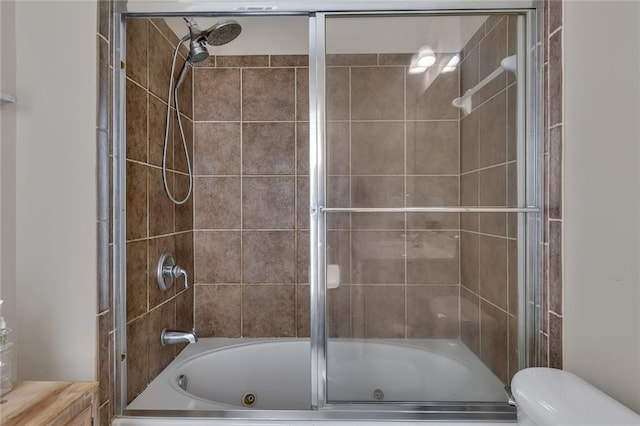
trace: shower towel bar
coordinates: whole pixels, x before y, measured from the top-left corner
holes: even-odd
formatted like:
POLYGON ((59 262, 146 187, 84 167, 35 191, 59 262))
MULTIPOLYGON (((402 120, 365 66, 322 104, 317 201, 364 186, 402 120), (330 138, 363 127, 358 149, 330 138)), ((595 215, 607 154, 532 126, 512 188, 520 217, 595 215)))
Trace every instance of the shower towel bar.
POLYGON ((517 64, 515 55, 502 59, 499 67, 473 87, 467 90, 464 95, 453 100, 452 104, 454 107, 462 109, 465 115, 468 115, 472 109, 472 95, 477 92, 497 77, 504 71, 510 71, 515 73, 516 71, 517 64))
POLYGON ((16 97, 13 95, 7 94, 3 92, 0 92, 0 104, 13 103, 17 102, 16 101, 16 97))
POLYGON ((389 208, 339 208, 321 207, 318 209, 322 212, 332 213, 337 212, 362 213, 537 213, 541 209, 534 207, 519 208, 499 207, 423 207, 389 208))

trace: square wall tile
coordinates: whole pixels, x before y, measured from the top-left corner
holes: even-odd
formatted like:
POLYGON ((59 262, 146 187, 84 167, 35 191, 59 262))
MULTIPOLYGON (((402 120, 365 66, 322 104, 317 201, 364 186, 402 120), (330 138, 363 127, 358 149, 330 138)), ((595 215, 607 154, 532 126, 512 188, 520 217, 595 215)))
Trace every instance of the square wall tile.
POLYGON ((326 70, 326 112, 328 120, 348 120, 350 117, 349 105, 350 81, 349 68, 345 67, 328 67, 326 70))
POLYGON ((148 360, 148 342, 147 337, 149 334, 149 316, 145 315, 128 324, 127 325, 127 403, 129 403, 147 386, 149 377, 148 360))
POLYGON ((507 173, 506 166, 503 165, 489 168, 479 171, 478 175, 479 185, 479 205, 484 206, 507 206, 507 173))
POLYGON ((461 286, 460 301, 460 333, 461 339, 469 349, 477 355, 480 356, 480 317, 479 306, 480 300, 477 294, 473 293, 461 286))
MULTIPOLYGON (((185 203, 175 206, 175 232, 181 232, 193 229, 194 217, 193 209, 194 197, 193 192, 185 203)), ((174 173, 175 183, 175 197, 180 200, 184 200, 188 193, 189 189, 189 177, 182 174, 174 173)))
POLYGON ((268 67, 269 65, 269 55, 217 55, 216 58, 216 63, 217 67, 268 67))
POLYGON ((296 174, 309 174, 309 125, 305 121, 300 123, 296 123, 296 174))
POLYGON ((240 148, 241 144, 239 123, 194 123, 194 142, 195 146, 194 165, 194 175, 240 175, 240 148))
POLYGON ((295 121, 295 69, 243 69, 242 74, 242 118, 246 121, 295 121))
POLYGON ((240 121, 240 69, 222 69, 198 68, 194 70, 194 119, 198 121, 240 121))
POLYGON ((479 107, 476 111, 478 120, 479 160, 479 167, 486 167, 504 163, 507 158, 507 151, 506 138, 507 134, 506 117, 506 93, 504 92, 479 107))
POLYGON ((195 286, 190 282, 190 287, 180 293, 176 297, 176 328, 182 330, 190 330, 194 328, 194 290, 195 286))
POLYGON ((351 174, 356 175, 391 175, 404 173, 404 123, 400 122, 352 122, 351 127, 351 174))
POLYGON ((478 172, 471 173, 460 175, 460 204, 463 206, 470 206, 470 207, 479 205, 478 190, 478 172))
POLYGON ((175 354, 175 346, 171 345, 163 346, 160 341, 160 336, 163 329, 175 329, 175 298, 153 310, 149 314, 149 331, 147 343, 148 347, 148 359, 149 375, 150 379, 156 378, 173 359, 175 354))
MULTIPOLYGON (((126 21, 126 76, 139 83, 142 87, 146 88, 148 84, 147 75, 148 36, 147 32, 148 20, 145 18, 141 19, 129 18, 126 21)), ((102 2, 108 5, 111 1, 102 2)), ((108 15, 106 18, 108 23, 109 18, 108 15)))
MULTIPOLYGON (((149 107, 148 114, 149 125, 148 138, 148 162, 153 165, 158 166, 162 166, 163 158, 163 153, 166 125, 166 115, 167 105, 163 102, 154 96, 148 96, 149 107)), ((174 155, 172 145, 175 118, 169 120, 169 131, 168 136, 169 142, 167 152, 167 158, 166 163, 169 169, 174 169, 174 155)))
POLYGON ((195 283, 241 283, 241 272, 240 268, 241 260, 241 236, 239 231, 224 231, 220 232, 198 231, 194 231, 194 251, 195 283))
POLYGON ((173 235, 149 239, 148 272, 149 311, 173 297, 176 293, 176 288, 183 288, 183 278, 175 279, 171 288, 165 291, 161 290, 159 286, 156 273, 159 260, 162 254, 167 253, 172 254, 178 265, 184 264, 183 259, 176 259, 175 243, 175 239, 173 235))
POLYGON ((459 174, 459 152, 458 121, 442 121, 440 122, 407 122, 406 148, 407 146, 406 159, 407 174, 459 174))
POLYGON ((243 256, 242 263, 244 283, 295 283, 295 231, 260 231, 254 232, 244 231, 243 236, 243 256))
POLYGON ((404 118, 404 96, 403 92, 404 78, 404 67, 386 67, 382 68, 372 67, 353 67, 351 71, 351 112, 353 120, 400 120, 404 118))
POLYGON ((352 207, 404 207, 404 202, 403 190, 404 186, 404 178, 401 176, 352 176, 351 181, 352 207))
POLYGON ((241 331, 242 295, 240 285, 197 285, 195 291, 195 306, 196 328, 199 336, 206 337, 242 337, 241 331))
POLYGON ((245 177, 242 181, 242 220, 244 229, 294 229, 295 225, 295 177, 245 177))
MULTIPOLYGON (((161 169, 149 167, 147 176, 148 180, 149 202, 149 237, 168 234, 174 232, 174 205, 166 193, 163 182, 163 174, 161 169)), ((169 184, 169 188, 173 191, 174 186, 173 173, 167 173, 167 179, 169 184)))
POLYGON ((508 373, 508 343, 507 339, 508 327, 508 315, 499 309, 488 303, 481 301, 481 359, 503 383, 507 383, 508 373))
POLYGON ((357 286, 353 288, 352 299, 353 337, 376 338, 405 338, 405 286, 357 286))
POLYGON ((186 144, 188 154, 191 162, 194 157, 193 154, 193 122, 190 120, 183 117, 181 112, 181 119, 178 123, 177 118, 174 127, 173 149, 174 153, 174 169, 183 173, 188 174, 188 169, 186 161, 184 146, 186 144), (180 129, 180 123, 182 124, 182 133, 180 129), (184 133, 184 143, 182 139, 184 133))
POLYGON ((242 142, 242 159, 243 173, 249 175, 295 174, 295 150, 296 144, 294 123, 244 123, 243 127, 242 142))
POLYGON ((479 290, 479 234, 468 232, 461 232, 460 235, 461 239, 460 250, 461 280, 462 285, 472 291, 477 293, 479 290))
POLYGON ((310 290, 308 285, 296 286, 296 337, 310 337, 310 290))
POLYGON ((464 117, 460 121, 460 169, 463 173, 478 169, 478 111, 473 111, 472 113, 464 117))
POLYGON ((507 115, 506 119, 507 129, 507 161, 515 161, 517 158, 517 120, 516 116, 517 110, 517 85, 512 85, 507 90, 507 100, 506 111, 507 115))
POLYGON ((507 239, 481 235, 479 245, 480 283, 480 295, 503 310, 507 311, 507 275, 508 271, 507 266, 507 239))
POLYGON ((508 254, 508 289, 509 293, 508 298, 508 312, 513 315, 518 315, 518 258, 517 260, 518 254, 517 241, 513 240, 509 240, 507 244, 508 254))
POLYGON ((407 338, 457 338, 459 334, 459 286, 408 286, 407 290, 407 338))
POLYGON ((128 159, 144 162, 147 161, 147 94, 145 90, 129 80, 126 81, 126 155, 128 159))
POLYGON ((328 265, 338 265, 340 276, 340 285, 351 283, 351 270, 350 266, 351 262, 351 234, 350 230, 342 230, 340 231, 327 231, 327 242, 326 257, 328 265))
POLYGON ((464 94, 468 90, 474 86, 479 82, 479 49, 475 49, 470 53, 469 53, 460 65, 460 94, 464 94))
POLYGON ((240 177, 195 177, 195 190, 194 194, 195 202, 195 212, 194 223, 196 229, 239 229, 241 226, 241 181, 240 177))
POLYGON ((296 262, 297 272, 296 270, 297 283, 309 283, 310 252, 310 248, 309 231, 301 231, 297 233, 297 245, 296 262))
POLYGON ((350 172, 350 122, 345 122, 328 121, 326 127, 326 153, 327 171, 329 175, 348 175, 350 172))
MULTIPOLYGON (((149 85, 149 91, 167 103, 168 87, 172 61, 173 47, 154 25, 148 25, 148 63, 149 85)), ((182 64, 176 64, 177 68, 182 64)))
POLYGON ((147 240, 128 242, 126 246, 127 253, 126 266, 126 290, 127 298, 126 305, 127 318, 129 321, 141 315, 147 311, 147 300, 148 296, 147 283, 148 279, 147 270, 147 240))
POLYGON ((309 112, 309 68, 300 68, 295 70, 296 80, 296 120, 301 121, 310 121, 309 112))
POLYGON ((309 55, 270 55, 270 65, 273 67, 308 67, 309 63, 309 55))
POLYGON ((329 289, 326 296, 327 314, 326 318, 329 337, 351 337, 351 286, 341 286, 334 289, 329 289))
POLYGON ((406 75, 406 118, 410 120, 442 120, 446 119, 457 120, 459 117, 459 110, 451 105, 451 101, 459 96, 458 91, 458 72, 440 74, 427 88, 422 74, 418 75, 406 75))
POLYGON ((459 189, 458 176, 407 176, 407 206, 415 207, 434 206, 458 206, 459 189))
POLYGON ((563 270, 562 257, 562 222, 558 221, 549 221, 549 297, 549 309, 557 314, 562 314, 562 274, 563 270))
POLYGON ((484 78, 500 66, 500 62, 507 54, 507 19, 504 19, 504 15, 494 15, 496 20, 499 20, 499 23, 491 28, 487 26, 488 33, 484 39, 480 42, 480 79, 484 78))
POLYGON ((113 370, 112 372, 111 354, 113 348, 112 341, 112 336, 110 332, 112 321, 112 316, 110 311, 98 316, 97 338, 98 340, 98 369, 97 369, 99 384, 99 403, 103 404, 109 400, 111 392, 113 370))
POLYGON ((309 183, 309 178, 305 176, 303 177, 298 177, 296 181, 296 229, 309 229, 309 208, 310 204, 309 183))
POLYGON ((243 306, 242 310, 243 318, 243 336, 248 337, 292 337, 296 335, 295 322, 296 307, 295 302, 295 286, 289 285, 251 285, 242 287, 242 294, 243 306))
POLYGON ((407 262, 407 283, 412 284, 459 284, 459 242, 460 236, 458 232, 440 232, 436 231, 420 232, 413 231, 407 233, 407 246, 406 250, 407 262))
POLYGON ((147 167, 141 164, 127 161, 126 164, 126 221, 127 225, 126 236, 127 240, 136 239, 147 237, 147 222, 148 218, 147 207, 147 167))
POLYGON ((403 232, 397 231, 352 231, 352 278, 354 283, 361 284, 405 284, 405 263, 404 250, 405 238, 403 232))

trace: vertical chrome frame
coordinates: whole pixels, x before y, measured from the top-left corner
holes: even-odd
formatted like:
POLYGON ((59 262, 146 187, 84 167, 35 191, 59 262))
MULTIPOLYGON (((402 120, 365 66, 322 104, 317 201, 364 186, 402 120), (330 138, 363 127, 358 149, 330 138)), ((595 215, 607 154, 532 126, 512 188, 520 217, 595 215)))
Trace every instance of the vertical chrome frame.
POLYGON ((325 68, 325 14, 318 13, 309 20, 309 114, 310 146, 309 150, 310 172, 310 286, 310 299, 311 327, 310 331, 311 349, 311 392, 312 398, 311 407, 314 411, 323 408, 326 402, 326 308, 325 263, 326 249, 325 214, 321 212, 321 207, 325 205, 325 68))
MULTIPOLYGON (((394 10, 393 2, 388 1, 389 10, 339 10, 325 13, 303 10, 290 14, 309 15, 309 121, 310 143, 309 152, 310 178, 310 249, 311 381, 312 411, 252 410, 228 410, 205 412, 127 411, 126 308, 126 148, 126 74, 122 64, 126 55, 126 2, 114 2, 113 27, 113 238, 114 245, 113 276, 114 347, 112 357, 115 378, 113 403, 116 415, 140 415, 156 417, 178 416, 247 419, 279 419, 300 420, 305 419, 396 420, 514 420, 514 410, 505 403, 475 403, 471 402, 449 403, 430 402, 376 403, 327 403, 327 333, 325 266, 326 254, 326 213, 322 209, 326 203, 325 98, 325 19, 329 15, 417 14, 448 14, 514 12, 523 14, 518 19, 518 70, 526 70, 526 76, 519 72, 517 98, 518 105, 517 126, 518 208, 537 208, 537 212, 518 212, 518 273, 519 289, 518 338, 518 361, 521 368, 532 365, 536 361, 529 357, 532 332, 536 338, 540 319, 534 305, 540 301, 541 281, 542 160, 541 106, 540 49, 537 39, 542 13, 535 9, 518 9, 486 10, 454 9, 432 10, 431 3, 405 10, 394 10)), ((268 13, 235 11, 179 13, 180 16, 271 15, 268 13)), ((135 16, 157 17, 177 14, 139 13, 135 16)))
POLYGON ((113 69, 113 136, 113 251, 113 301, 114 341, 112 357, 114 376, 113 390, 115 399, 112 403, 116 415, 122 415, 127 406, 127 363, 126 356, 127 346, 126 323, 126 71, 123 66, 126 55, 126 24, 123 12, 124 4, 120 2, 113 2, 114 12, 112 17, 113 69))
MULTIPOLYGON (((528 183, 527 179, 528 173, 526 165, 527 153, 527 117, 529 109, 526 103, 527 90, 525 85, 529 78, 528 64, 529 38, 525 34, 525 16, 518 16, 516 29, 517 35, 517 102, 516 123, 517 131, 516 136, 517 152, 516 157, 517 179, 517 207, 528 206, 531 201, 530 193, 527 193, 528 183)), ((520 212, 517 216, 517 254, 518 276, 518 337, 517 344, 518 366, 520 370, 528 363, 528 333, 525 333, 529 309, 527 305, 529 284, 527 280, 527 261, 530 249, 527 244, 527 214, 520 212)))

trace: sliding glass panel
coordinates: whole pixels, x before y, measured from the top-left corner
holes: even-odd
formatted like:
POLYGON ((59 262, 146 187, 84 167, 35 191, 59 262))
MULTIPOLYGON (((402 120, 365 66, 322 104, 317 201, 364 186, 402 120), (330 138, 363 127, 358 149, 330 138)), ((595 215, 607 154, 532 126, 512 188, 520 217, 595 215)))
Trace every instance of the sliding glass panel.
POLYGON ((516 89, 517 15, 430 16, 397 15, 393 16, 328 16, 326 20, 326 207, 326 237, 327 399, 328 403, 361 402, 507 401, 504 388, 518 367, 518 257, 517 214, 508 209, 518 207, 516 121, 516 89), (461 208, 501 208, 501 212, 461 212, 461 208), (439 212, 408 212, 403 208, 450 208, 439 212))

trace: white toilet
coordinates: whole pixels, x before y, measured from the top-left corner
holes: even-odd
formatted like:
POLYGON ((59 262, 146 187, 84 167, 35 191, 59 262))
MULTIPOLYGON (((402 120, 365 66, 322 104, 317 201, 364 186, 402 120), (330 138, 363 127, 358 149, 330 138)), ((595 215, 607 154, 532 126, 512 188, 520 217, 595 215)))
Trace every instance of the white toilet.
POLYGON ((511 387, 512 392, 518 406, 518 424, 530 426, 547 425, 612 425, 640 425, 640 416, 634 412, 572 373, 566 371, 548 368, 529 368, 520 371, 513 377, 511 387))

